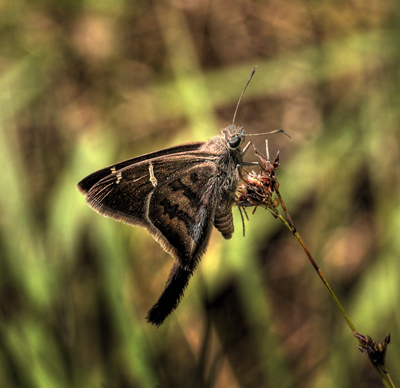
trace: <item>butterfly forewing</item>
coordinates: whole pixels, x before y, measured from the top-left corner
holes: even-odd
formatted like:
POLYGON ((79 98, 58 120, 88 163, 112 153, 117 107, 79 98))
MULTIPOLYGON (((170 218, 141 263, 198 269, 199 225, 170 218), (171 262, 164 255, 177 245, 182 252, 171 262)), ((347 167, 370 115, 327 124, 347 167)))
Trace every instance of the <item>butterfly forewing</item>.
POLYGON ((78 183, 78 190, 84 194, 86 194, 91 187, 102 179, 113 173, 126 167, 133 166, 133 165, 142 161, 162 157, 165 155, 169 155, 181 153, 185 154, 198 149, 206 143, 203 142, 193 142, 161 150, 143 155, 138 157, 132 158, 104 168, 97 171, 91 174, 78 183))

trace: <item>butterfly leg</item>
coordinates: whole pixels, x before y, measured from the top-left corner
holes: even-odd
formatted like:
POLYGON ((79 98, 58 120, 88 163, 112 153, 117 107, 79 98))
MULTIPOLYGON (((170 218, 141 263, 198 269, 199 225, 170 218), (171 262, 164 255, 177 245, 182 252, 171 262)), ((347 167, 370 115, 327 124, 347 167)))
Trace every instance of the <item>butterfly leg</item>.
POLYGON ((253 143, 250 141, 249 141, 243 149, 243 155, 246 153, 250 145, 252 145, 254 147, 253 143))
MULTIPOLYGON (((243 155, 245 154, 250 146, 251 145, 257 155, 258 151, 255 146, 250 140, 243 149, 243 155)), ((250 165, 254 166, 255 165, 259 165, 259 162, 247 162, 243 161, 239 167, 247 165, 251 166, 250 165)))

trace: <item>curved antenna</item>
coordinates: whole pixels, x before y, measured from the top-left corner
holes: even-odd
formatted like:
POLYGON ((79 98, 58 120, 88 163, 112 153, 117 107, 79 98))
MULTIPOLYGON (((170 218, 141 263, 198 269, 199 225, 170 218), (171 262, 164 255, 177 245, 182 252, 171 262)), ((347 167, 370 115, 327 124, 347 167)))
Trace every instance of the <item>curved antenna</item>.
POLYGON ((250 134, 252 133, 246 133, 246 138, 247 136, 251 136, 268 135, 278 133, 283 133, 290 138, 292 137, 287 133, 287 132, 282 129, 279 129, 268 132, 262 133, 250 134))
POLYGON ((239 106, 246 89, 250 82, 258 66, 255 66, 252 71, 248 80, 241 94, 236 107, 233 117, 232 125, 234 125, 236 116, 238 109, 239 106))

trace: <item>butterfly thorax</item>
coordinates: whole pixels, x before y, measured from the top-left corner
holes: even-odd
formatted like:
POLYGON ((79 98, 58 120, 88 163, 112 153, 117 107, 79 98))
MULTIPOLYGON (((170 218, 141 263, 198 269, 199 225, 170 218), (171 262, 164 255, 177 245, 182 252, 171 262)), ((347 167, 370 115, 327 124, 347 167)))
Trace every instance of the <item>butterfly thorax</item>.
POLYGON ((231 194, 235 192, 240 179, 239 169, 243 160, 243 152, 240 146, 244 140, 244 131, 242 127, 238 128, 232 125, 230 125, 222 130, 222 134, 214 137, 204 144, 203 148, 204 152, 208 153, 211 160, 217 165, 217 178, 219 182, 218 186, 222 192, 229 192, 231 194), (235 148, 231 147, 230 140, 234 139, 235 148))

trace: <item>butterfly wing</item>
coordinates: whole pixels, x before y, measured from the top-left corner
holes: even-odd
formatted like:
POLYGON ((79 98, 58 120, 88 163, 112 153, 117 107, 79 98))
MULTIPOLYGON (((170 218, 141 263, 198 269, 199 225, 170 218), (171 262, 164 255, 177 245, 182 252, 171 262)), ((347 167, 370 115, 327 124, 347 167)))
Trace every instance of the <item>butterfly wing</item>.
POLYGON ((215 215, 217 200, 217 189, 216 182, 218 170, 215 164, 204 156, 203 160, 197 155, 186 154, 184 160, 177 155, 170 156, 143 161, 116 171, 102 179, 91 187, 86 193, 88 205, 101 214, 129 224, 145 227, 162 246, 166 250, 183 265, 190 266, 204 251, 215 215))
MULTIPOLYGON (((150 310, 147 318, 149 322, 160 325, 177 306, 201 256, 205 252, 221 197, 218 187, 218 169, 211 156, 196 152, 196 154, 186 153, 183 159, 180 154, 171 155, 140 161, 109 174, 90 187, 86 192, 86 198, 89 205, 99 213, 130 224, 144 227, 176 261, 172 269, 164 290, 158 301, 150 310)), ((80 187, 89 186, 85 184, 80 187)))
POLYGON ((91 174, 78 183, 77 188, 82 194, 86 194, 92 186, 93 186, 102 179, 115 172, 124 168, 143 161, 158 158, 167 155, 171 155, 181 153, 185 153, 193 151, 199 149, 205 142, 193 142, 161 150, 143 155, 138 157, 132 158, 104 168, 97 171, 91 174))

